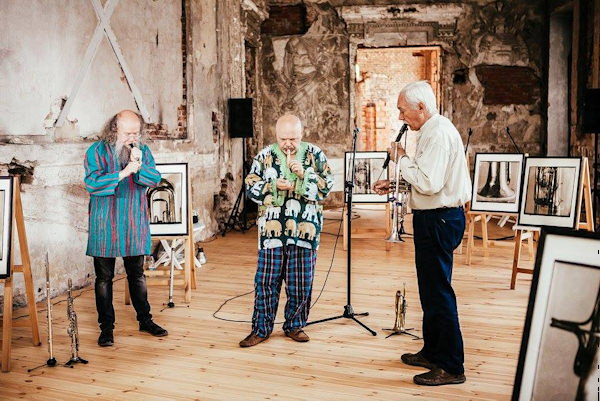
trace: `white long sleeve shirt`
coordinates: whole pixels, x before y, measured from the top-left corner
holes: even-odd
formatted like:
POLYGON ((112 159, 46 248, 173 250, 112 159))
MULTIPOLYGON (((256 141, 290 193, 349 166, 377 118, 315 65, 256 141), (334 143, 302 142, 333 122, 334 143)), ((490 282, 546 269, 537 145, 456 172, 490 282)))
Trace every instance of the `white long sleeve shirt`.
POLYGON ((462 206, 471 198, 471 181, 465 158, 463 143, 459 133, 450 120, 439 114, 434 114, 424 123, 418 134, 416 151, 414 159, 403 157, 399 160, 402 177, 412 186, 409 205, 412 209, 423 210, 462 206))

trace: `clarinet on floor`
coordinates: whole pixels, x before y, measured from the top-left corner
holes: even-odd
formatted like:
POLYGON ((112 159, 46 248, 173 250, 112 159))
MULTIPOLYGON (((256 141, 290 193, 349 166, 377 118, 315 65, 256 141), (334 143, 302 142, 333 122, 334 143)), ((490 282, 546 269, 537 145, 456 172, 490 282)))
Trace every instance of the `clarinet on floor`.
POLYGON ((72 280, 68 279, 67 313, 69 324, 67 331, 71 339, 71 359, 64 365, 72 368, 75 363, 80 363, 87 364, 88 361, 79 357, 78 353, 79 349, 78 327, 77 320, 77 316, 74 307, 74 300, 72 294, 72 280))
POLYGON ((46 273, 46 289, 47 311, 47 325, 48 333, 47 337, 49 358, 45 365, 41 365, 31 369, 26 370, 29 372, 44 366, 53 367, 57 365, 57 362, 53 355, 53 341, 52 318, 52 306, 50 294, 50 281, 49 264, 48 253, 46 253, 45 267, 46 273))

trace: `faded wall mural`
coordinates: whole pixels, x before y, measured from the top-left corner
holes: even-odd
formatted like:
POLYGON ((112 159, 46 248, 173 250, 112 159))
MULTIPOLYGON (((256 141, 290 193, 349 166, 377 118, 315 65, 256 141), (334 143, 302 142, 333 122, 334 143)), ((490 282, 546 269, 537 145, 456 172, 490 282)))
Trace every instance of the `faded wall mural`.
POLYGON ((328 156, 341 155, 340 136, 349 137, 348 101, 348 40, 344 32, 344 26, 334 9, 326 4, 307 4, 307 20, 311 24, 306 34, 274 37, 263 37, 264 109, 264 123, 265 145, 276 140, 274 126, 278 117, 287 112, 298 115, 305 126, 304 140, 315 142, 327 151, 328 145, 336 145, 335 151, 327 152, 328 156))

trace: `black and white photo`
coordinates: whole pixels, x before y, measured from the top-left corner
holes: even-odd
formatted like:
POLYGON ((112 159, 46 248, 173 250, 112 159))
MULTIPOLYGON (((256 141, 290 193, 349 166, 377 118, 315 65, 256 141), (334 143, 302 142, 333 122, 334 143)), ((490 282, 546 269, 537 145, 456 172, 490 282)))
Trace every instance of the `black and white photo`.
POLYGON ((510 213, 517 213, 521 187, 522 169, 524 154, 496 153, 477 153, 475 156, 475 164, 472 195, 471 210, 476 211, 484 211, 510 213))
POLYGON ((550 228, 542 230, 529 303, 513 396, 513 400, 558 400, 589 401, 597 399, 597 385, 600 372, 597 368, 597 356, 600 337, 600 260, 594 258, 600 245, 600 235, 583 231, 550 228))
MULTIPOLYGON (((383 170, 383 165, 387 156, 387 152, 356 152, 356 158, 354 166, 354 173, 353 202, 360 203, 384 203, 388 201, 387 196, 376 194, 373 190, 373 184, 379 179, 388 179, 388 174, 387 169, 383 170)), ((350 167, 352 163, 352 152, 346 152, 345 156, 344 175, 348 181, 352 178, 350 174, 350 167)))
POLYGON ((580 181, 581 158, 527 158, 525 162, 524 177, 524 186, 519 217, 519 224, 538 226, 574 227, 576 222, 578 192, 580 181))
POLYGON ((188 202, 187 163, 177 163, 175 164, 156 164, 157 169, 161 174, 161 180, 158 186, 153 188, 149 188, 147 192, 147 199, 150 218, 150 227, 152 235, 185 235, 188 231, 188 202))
POLYGON ((0 279, 7 278, 10 274, 11 235, 12 227, 12 197, 13 179, 9 176, 2 176, 0 179, 0 279))

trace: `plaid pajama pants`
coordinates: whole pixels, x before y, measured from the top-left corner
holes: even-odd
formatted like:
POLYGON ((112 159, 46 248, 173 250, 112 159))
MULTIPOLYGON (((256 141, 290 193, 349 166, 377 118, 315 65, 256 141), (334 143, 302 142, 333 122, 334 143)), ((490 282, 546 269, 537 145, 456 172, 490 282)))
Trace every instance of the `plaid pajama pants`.
POLYGON ((252 322, 252 332, 261 337, 266 337, 270 335, 273 329, 277 311, 282 281, 286 281, 286 291, 287 301, 285 307, 285 322, 282 329, 286 332, 305 327, 310 307, 313 280, 317 254, 316 250, 291 245, 270 249, 259 249, 257 271, 255 277, 255 301, 252 322))

